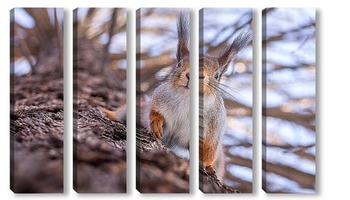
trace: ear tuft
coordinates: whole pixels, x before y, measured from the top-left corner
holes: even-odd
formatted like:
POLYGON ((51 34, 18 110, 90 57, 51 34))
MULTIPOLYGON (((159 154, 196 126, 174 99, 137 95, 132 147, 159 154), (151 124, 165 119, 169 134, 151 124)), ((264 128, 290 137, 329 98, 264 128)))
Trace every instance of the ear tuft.
POLYGON ((222 66, 223 70, 221 71, 225 71, 226 70, 229 63, 231 62, 235 55, 249 43, 251 39, 251 33, 246 32, 242 31, 234 40, 232 44, 219 56, 218 61, 221 68, 222 66))
POLYGON ((177 29, 178 36, 177 55, 177 61, 180 62, 184 57, 189 56, 188 44, 189 24, 188 20, 183 13, 181 13, 178 20, 177 29))

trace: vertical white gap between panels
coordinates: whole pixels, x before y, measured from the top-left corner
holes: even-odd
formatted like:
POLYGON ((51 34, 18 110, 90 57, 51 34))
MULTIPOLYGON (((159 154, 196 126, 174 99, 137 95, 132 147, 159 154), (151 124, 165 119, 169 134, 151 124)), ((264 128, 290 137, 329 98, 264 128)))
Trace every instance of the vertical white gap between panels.
POLYGON ((66 9, 63 8, 64 15, 63 28, 63 51, 64 83, 64 136, 63 149, 64 153, 63 160, 63 177, 64 181, 63 190, 65 194, 69 191, 73 191, 73 155, 73 141, 72 143, 73 135, 73 50, 73 26, 72 19, 74 10, 66 9))
POLYGON ((261 57, 262 47, 261 43, 262 39, 262 26, 261 19, 262 9, 253 9, 253 54, 253 61, 254 65, 253 76, 253 136, 254 134, 253 151, 253 193, 259 194, 263 191, 262 188, 262 143, 261 145, 262 138, 261 121, 262 111, 261 106, 262 96, 261 98, 262 92, 262 82, 261 76, 262 70, 262 62, 261 57))
POLYGON ((195 9, 190 11, 190 63, 191 67, 190 76, 190 80, 191 90, 190 88, 191 96, 191 103, 190 107, 191 111, 191 130, 190 159, 190 193, 195 194, 199 191, 199 130, 199 112, 198 108, 199 102, 199 52, 199 20, 198 16, 199 10, 195 9))
POLYGON ((127 159, 126 157, 127 165, 127 193, 133 193, 138 190, 136 190, 136 42, 136 29, 135 27, 136 19, 135 15, 136 11, 135 9, 128 9, 127 12, 127 65, 128 63, 127 72, 127 108, 128 112, 127 117, 127 159))

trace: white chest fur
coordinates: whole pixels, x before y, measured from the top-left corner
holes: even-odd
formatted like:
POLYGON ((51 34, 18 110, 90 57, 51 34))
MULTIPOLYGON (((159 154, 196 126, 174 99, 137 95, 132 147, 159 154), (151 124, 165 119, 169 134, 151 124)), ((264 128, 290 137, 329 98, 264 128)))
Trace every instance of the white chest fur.
POLYGON ((164 117, 165 123, 163 133, 161 139, 167 147, 171 149, 175 153, 179 156, 187 158, 189 157, 189 151, 188 153, 190 138, 190 98, 189 91, 180 92, 173 89, 171 85, 166 83, 157 88, 154 92, 152 98, 152 103, 156 107, 158 112, 164 117))
POLYGON ((204 97, 203 105, 202 106, 204 107, 203 114, 203 137, 206 138, 211 138, 211 140, 216 141, 221 141, 223 135, 226 122, 226 111, 225 109, 223 100, 221 96, 211 96, 207 97, 204 97))

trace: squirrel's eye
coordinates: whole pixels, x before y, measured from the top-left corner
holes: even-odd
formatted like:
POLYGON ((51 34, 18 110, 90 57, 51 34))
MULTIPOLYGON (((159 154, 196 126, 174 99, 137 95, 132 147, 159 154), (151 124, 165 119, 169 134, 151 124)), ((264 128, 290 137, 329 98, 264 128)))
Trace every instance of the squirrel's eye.
POLYGON ((218 80, 219 80, 219 73, 216 73, 214 76, 215 79, 218 80))
POLYGON ((179 68, 181 65, 181 61, 176 64, 176 68, 179 68))

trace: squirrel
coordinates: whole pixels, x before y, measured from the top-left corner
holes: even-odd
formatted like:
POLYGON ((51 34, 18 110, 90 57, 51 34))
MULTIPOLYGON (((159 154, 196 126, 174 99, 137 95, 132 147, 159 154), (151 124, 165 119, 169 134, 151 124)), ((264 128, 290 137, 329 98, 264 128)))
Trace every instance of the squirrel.
MULTIPOLYGON (((163 142, 165 146, 172 150, 177 156, 184 158, 189 159, 190 125, 190 71, 188 41, 189 34, 188 21, 184 14, 180 14, 177 24, 177 30, 178 40, 176 56, 176 62, 167 78, 154 90, 150 100, 146 102, 138 102, 137 109, 141 109, 141 117, 138 117, 138 122, 137 123, 142 125, 158 139, 159 139, 163 142)), ((125 105, 113 111, 103 108, 98 108, 111 120, 125 122, 126 107, 125 105)))
POLYGON ((178 44, 177 43, 176 59, 177 63, 173 67, 169 77, 154 90, 150 103, 149 122, 149 129, 157 138, 162 140, 166 146, 172 150, 176 154, 181 157, 189 159, 190 127, 190 63, 188 44, 188 25, 188 21, 182 13, 178 20, 177 26, 178 44))
MULTIPOLYGON (((143 109, 141 123, 144 126, 159 139, 178 156, 189 159, 190 126, 190 52, 188 47, 189 37, 189 27, 188 20, 181 14, 178 20, 177 27, 178 42, 177 45, 176 58, 177 62, 173 67, 169 77, 154 90, 150 101, 139 108, 143 109)), ((223 98, 223 91, 220 87, 220 81, 223 74, 235 56, 248 42, 250 38, 250 34, 242 33, 234 39, 232 44, 217 57, 213 57, 205 54, 200 56, 199 62, 200 68, 199 79, 200 83, 199 87, 200 95, 200 127, 199 158, 201 163, 207 172, 216 174, 219 180, 223 177, 225 166, 223 158, 222 139, 225 130, 226 118, 226 111, 223 98)), ((127 113, 121 109, 114 111, 110 111, 106 109, 100 109, 112 120, 116 120, 120 117, 120 113, 127 113)))

